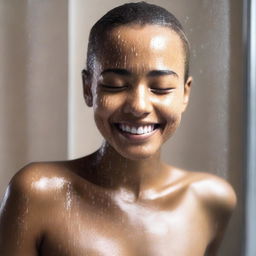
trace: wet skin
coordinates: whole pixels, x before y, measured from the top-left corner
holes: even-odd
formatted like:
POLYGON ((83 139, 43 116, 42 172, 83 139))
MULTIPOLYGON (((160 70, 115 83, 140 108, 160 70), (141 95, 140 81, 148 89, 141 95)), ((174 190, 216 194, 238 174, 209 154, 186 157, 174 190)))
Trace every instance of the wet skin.
POLYGON ((151 256, 191 256, 216 255, 224 231, 236 202, 234 191, 228 183, 220 178, 210 174, 183 170, 170 166, 162 162, 160 156, 161 145, 175 132, 188 102, 192 78, 184 79, 184 53, 180 37, 168 28, 148 25, 143 27, 135 26, 118 27, 110 33, 96 62, 94 75, 90 77, 87 71, 83 72, 84 94, 87 105, 93 107, 96 125, 105 139, 101 148, 91 155, 71 161, 40 163, 33 163, 26 166, 15 175, 6 192, 0 211, 0 255, 7 256, 26 255, 69 256, 94 255, 151 256))

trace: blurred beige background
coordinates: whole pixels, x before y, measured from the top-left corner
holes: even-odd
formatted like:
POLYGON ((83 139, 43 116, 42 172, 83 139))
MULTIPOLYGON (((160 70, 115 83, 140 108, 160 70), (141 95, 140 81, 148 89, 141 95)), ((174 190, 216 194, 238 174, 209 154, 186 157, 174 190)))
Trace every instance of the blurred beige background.
MULTIPOLYGON (((86 108, 83 100, 80 74, 85 62, 87 40, 90 27, 108 10, 120 4, 131 1, 112 0, 107 1, 71 0, 0 0, 0 143, 0 195, 2 195, 12 175, 28 162, 37 161, 70 159, 82 156, 91 152, 99 146, 102 140, 94 125, 91 109, 86 108)), ((243 171, 243 75, 242 34, 242 0, 189 0, 155 1, 147 1, 164 7, 174 13, 184 26, 192 46, 191 74, 194 78, 193 90, 189 107, 184 116, 181 127, 171 140, 164 146, 163 157, 169 163, 192 170, 211 172, 223 177, 231 182, 238 194, 239 203, 231 221, 220 255, 227 256, 242 256, 244 227, 244 183, 245 175, 243 171)))
POLYGON ((32 161, 61 159, 67 157, 67 115, 68 55, 68 3, 61 0, 57 1, 23 0, 0 0, 0 193, 2 194, 11 176, 25 164, 32 161))

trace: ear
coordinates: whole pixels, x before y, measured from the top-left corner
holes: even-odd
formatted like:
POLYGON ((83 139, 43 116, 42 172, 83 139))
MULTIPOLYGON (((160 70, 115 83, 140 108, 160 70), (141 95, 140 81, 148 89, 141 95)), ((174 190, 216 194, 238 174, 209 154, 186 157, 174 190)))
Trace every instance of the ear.
POLYGON ((183 105, 183 113, 186 109, 189 101, 191 89, 193 78, 190 76, 189 76, 184 86, 184 90, 183 105))
POLYGON ((91 79, 90 74, 87 70, 83 69, 85 70, 82 70, 82 75, 83 89, 83 93, 85 101, 88 107, 92 107, 93 103, 93 99, 91 87, 91 79))

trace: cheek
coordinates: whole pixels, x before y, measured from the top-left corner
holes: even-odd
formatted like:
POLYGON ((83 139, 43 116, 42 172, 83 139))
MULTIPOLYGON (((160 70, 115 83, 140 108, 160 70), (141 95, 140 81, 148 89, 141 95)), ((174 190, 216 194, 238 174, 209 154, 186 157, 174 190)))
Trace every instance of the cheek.
POLYGON ((162 115, 166 117, 166 119, 172 119, 178 116, 180 116, 181 112, 181 102, 182 102, 181 98, 182 98, 179 92, 176 92, 167 96, 157 100, 156 104, 158 105, 158 108, 162 115))
POLYGON ((105 111, 104 113, 100 111, 99 112, 99 107, 94 113, 94 120, 97 127, 102 136, 108 141, 111 140, 111 128, 108 122, 107 121, 108 119, 107 114, 105 111))
POLYGON ((176 130, 180 123, 181 119, 182 112, 180 106, 180 101, 176 96, 172 96, 168 98, 162 100, 161 105, 159 108, 159 111, 164 119, 166 123, 166 132, 171 133, 171 134, 176 130))
POLYGON ((171 109, 167 112, 169 113, 166 113, 165 117, 167 122, 167 126, 170 128, 172 128, 176 129, 180 123, 181 119, 181 113, 178 111, 173 110, 175 109, 171 109))
POLYGON ((112 96, 105 93, 98 93, 96 97, 94 99, 93 107, 94 113, 101 116, 105 118, 106 117, 110 116, 118 107, 118 101, 112 96))
POLYGON ((166 126, 163 132, 165 135, 165 141, 171 137, 175 132, 179 126, 181 121, 181 114, 176 112, 169 112, 168 116, 166 118, 166 122, 167 120, 166 126))
POLYGON ((93 107, 94 114, 94 118, 96 125, 101 133, 104 137, 109 137, 110 133, 111 133, 111 129, 110 125, 112 117, 120 108, 117 100, 112 99, 112 97, 107 95, 103 95, 98 94, 96 98, 95 96, 93 107))

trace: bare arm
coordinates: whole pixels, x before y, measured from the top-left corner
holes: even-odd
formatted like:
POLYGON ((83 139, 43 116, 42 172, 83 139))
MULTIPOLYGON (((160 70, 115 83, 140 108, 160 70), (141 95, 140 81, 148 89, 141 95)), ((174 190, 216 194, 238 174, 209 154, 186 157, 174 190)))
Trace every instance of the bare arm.
POLYGON ((40 236, 39 231, 40 227, 40 223, 37 223, 37 219, 39 214, 39 209, 37 209, 35 202, 35 196, 29 185, 28 179, 28 174, 21 173, 20 175, 16 175, 12 180, 7 189, 0 208, 0 256, 19 256, 23 255, 30 256, 34 256, 38 255, 37 250, 38 245, 39 247, 40 236))
POLYGON ((226 228, 232 213, 232 211, 228 212, 227 211, 224 215, 220 216, 219 215, 219 220, 217 224, 216 222, 217 230, 214 238, 209 245, 206 252, 206 256, 217 256, 218 254, 219 249, 225 233, 226 228))
POLYGON ((219 248, 223 238, 226 229, 231 216, 236 205, 236 196, 234 191, 230 184, 224 180, 220 178, 213 175, 207 175, 207 177, 196 184, 196 194, 200 197, 203 207, 206 211, 208 217, 212 232, 211 236, 206 253, 206 256, 214 256, 218 255, 219 248))

